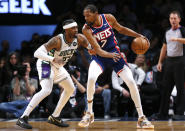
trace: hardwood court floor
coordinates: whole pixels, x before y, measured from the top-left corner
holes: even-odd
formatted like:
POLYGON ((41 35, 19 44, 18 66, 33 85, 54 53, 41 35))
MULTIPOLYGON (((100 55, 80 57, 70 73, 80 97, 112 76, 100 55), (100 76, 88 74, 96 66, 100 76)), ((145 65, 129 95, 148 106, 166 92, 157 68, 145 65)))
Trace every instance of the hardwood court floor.
MULTIPOLYGON (((155 125, 155 129, 154 130, 144 129, 136 129, 136 121, 116 121, 112 122, 104 121, 97 121, 92 124, 89 128, 82 128, 78 127, 78 121, 68 121, 67 123, 71 124, 70 125, 70 127, 66 128, 60 128, 46 122, 37 121, 35 122, 30 122, 30 123, 33 127, 32 131, 110 131, 108 130, 115 131, 185 131, 185 121, 159 121, 151 122, 155 125)), ((27 130, 23 129, 14 124, 16 123, 14 122, 0 122, 0 131, 11 131, 9 130, 18 131, 25 131, 27 130)), ((28 130, 26 131, 31 131, 32 130, 28 130)))

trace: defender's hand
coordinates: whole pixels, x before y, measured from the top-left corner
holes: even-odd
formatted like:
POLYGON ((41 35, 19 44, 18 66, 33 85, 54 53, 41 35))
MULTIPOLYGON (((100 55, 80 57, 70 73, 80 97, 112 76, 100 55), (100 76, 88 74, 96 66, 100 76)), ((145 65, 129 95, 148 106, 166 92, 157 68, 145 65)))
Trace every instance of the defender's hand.
POLYGON ((64 64, 64 61, 60 58, 54 58, 53 62, 59 64, 59 65, 64 64))

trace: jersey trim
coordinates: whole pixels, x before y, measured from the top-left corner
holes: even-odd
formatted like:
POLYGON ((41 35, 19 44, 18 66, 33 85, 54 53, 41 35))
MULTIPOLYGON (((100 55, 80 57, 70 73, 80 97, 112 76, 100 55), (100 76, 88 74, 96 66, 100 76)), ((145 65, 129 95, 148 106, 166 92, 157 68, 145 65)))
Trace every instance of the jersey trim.
POLYGON ((108 21, 106 16, 104 15, 106 14, 103 14, 105 18, 106 21, 111 28, 112 28, 112 27, 108 21))
POLYGON ((103 69, 102 66, 98 63, 96 61, 95 59, 95 61, 96 63, 98 64, 102 71, 103 73, 103 69))
POLYGON ((121 70, 117 72, 117 76, 118 75, 124 70, 122 68, 121 70))
POLYGON ((65 35, 65 32, 63 35, 63 39, 66 44, 70 46, 71 46, 71 44, 75 41, 76 37, 71 43, 67 42, 65 35))

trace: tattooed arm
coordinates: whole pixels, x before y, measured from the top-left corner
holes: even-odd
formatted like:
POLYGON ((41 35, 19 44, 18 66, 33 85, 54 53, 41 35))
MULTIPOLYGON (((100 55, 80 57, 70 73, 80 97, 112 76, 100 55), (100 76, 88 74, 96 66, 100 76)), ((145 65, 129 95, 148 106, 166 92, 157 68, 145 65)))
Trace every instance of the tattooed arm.
POLYGON ((52 62, 52 61, 56 62, 55 61, 54 57, 48 55, 48 52, 53 49, 59 50, 61 46, 61 44, 62 44, 60 39, 57 35, 56 37, 51 38, 49 41, 41 46, 35 51, 34 56, 35 57, 39 58, 39 59, 52 62))
POLYGON ((61 40, 59 36, 54 36, 56 37, 51 38, 48 42, 44 44, 45 47, 48 52, 53 49, 56 49, 57 51, 60 50, 61 46, 61 40))

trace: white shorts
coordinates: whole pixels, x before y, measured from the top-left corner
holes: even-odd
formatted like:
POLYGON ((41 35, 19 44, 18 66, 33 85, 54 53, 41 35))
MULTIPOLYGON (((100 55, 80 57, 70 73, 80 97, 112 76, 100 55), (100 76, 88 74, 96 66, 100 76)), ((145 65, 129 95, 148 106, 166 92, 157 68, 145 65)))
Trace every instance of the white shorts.
POLYGON ((62 81, 67 79, 67 78, 71 76, 69 74, 63 66, 62 66, 59 68, 56 67, 51 64, 50 63, 50 62, 40 60, 39 58, 37 61, 37 69, 39 77, 39 80, 46 79, 50 78, 53 79, 54 83, 58 83, 62 81))

